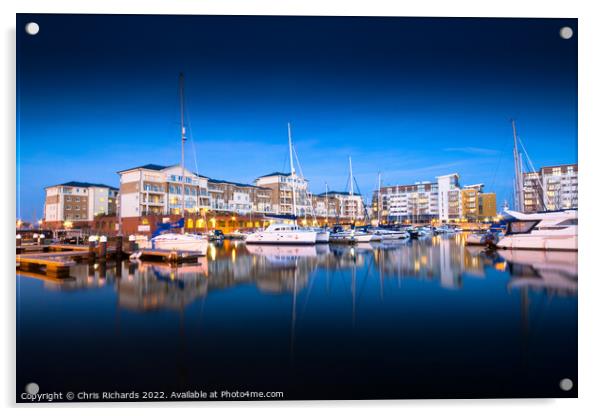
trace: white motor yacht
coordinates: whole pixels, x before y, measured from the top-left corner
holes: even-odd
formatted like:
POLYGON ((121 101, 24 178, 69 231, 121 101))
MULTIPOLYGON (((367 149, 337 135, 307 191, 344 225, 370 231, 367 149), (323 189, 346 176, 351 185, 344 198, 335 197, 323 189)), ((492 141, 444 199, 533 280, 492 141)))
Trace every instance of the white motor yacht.
POLYGON ((198 253, 203 256, 206 255, 209 243, 207 237, 199 235, 191 234, 165 233, 166 234, 161 234, 151 239, 151 247, 155 249, 168 250, 172 250, 193 251, 198 253))
POLYGON ((274 223, 269 226, 265 229, 248 235, 244 241, 248 244, 316 244, 317 232, 313 230, 302 228, 294 224, 274 223))
POLYGON ((572 210, 532 213, 524 213, 507 210, 506 213, 514 218, 508 222, 506 232, 497 244, 497 247, 508 249, 532 249, 555 250, 578 250, 578 231, 577 210, 572 210))

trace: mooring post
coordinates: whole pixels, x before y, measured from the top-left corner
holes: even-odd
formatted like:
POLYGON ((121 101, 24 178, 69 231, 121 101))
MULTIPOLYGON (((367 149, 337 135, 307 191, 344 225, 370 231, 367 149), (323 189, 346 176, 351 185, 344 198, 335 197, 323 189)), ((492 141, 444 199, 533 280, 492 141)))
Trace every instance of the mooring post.
POLYGON ((133 253, 136 251, 137 251, 136 243, 136 239, 135 235, 130 235, 128 238, 128 249, 129 253, 133 253))
POLYGON ((107 251, 107 237, 102 235, 99 239, 98 252, 98 256, 101 261, 106 259, 107 251))
POLYGON ((93 262, 96 256, 95 247, 96 249, 96 243, 97 237, 95 236, 90 236, 88 240, 88 244, 89 260, 93 262))
POLYGON ((117 236, 116 239, 116 253, 119 258, 122 254, 123 250, 123 237, 121 236, 117 236))

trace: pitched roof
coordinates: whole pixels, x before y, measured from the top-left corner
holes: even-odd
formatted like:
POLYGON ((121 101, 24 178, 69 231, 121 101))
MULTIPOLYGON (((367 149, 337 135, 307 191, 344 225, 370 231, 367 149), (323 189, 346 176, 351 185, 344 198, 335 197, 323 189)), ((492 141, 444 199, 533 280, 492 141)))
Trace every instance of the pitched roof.
POLYGON ((143 165, 119 171, 117 173, 138 169, 143 169, 159 171, 164 169, 170 166, 168 166, 153 164, 145 164, 147 165, 143 165))
POLYGON ((84 188, 95 187, 100 187, 109 188, 113 190, 119 190, 118 188, 111 186, 103 184, 92 183, 76 181, 70 181, 68 182, 59 184, 46 187, 47 188, 55 186, 65 186, 80 187, 84 188))
POLYGON ((223 180, 216 179, 212 178, 208 178, 208 182, 212 183, 229 184, 236 186, 243 187, 249 187, 261 189, 270 189, 272 188, 260 187, 255 185, 249 184, 240 183, 223 180))
POLYGON ((263 175, 258 177, 257 179, 266 177, 275 176, 289 176, 292 174, 290 173, 285 173, 276 171, 269 174, 263 175))
MULTIPOLYGON (((330 190, 327 194, 326 192, 315 195, 314 196, 322 197, 322 196, 326 197, 328 193, 328 196, 335 195, 349 196, 349 192, 331 191, 330 190)), ((361 196, 361 194, 360 193, 356 193, 354 192, 353 196, 361 196)))

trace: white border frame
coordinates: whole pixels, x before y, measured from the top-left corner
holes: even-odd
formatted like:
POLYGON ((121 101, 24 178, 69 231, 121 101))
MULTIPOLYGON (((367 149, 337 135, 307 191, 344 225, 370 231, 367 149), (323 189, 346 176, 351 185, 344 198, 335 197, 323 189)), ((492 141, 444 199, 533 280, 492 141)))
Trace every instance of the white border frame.
MULTIPOLYGON (((602 207, 601 194, 595 186, 602 178, 598 168, 602 136, 600 103, 602 99, 600 44, 602 37, 602 22, 593 1, 543 1, 507 0, 503 1, 441 0, 398 2, 379 0, 354 1, 334 0, 277 1, 259 0, 173 0, 169 1, 151 0, 142 1, 124 0, 85 1, 77 2, 62 0, 23 0, 10 4, 1 3, 4 37, 1 70, 4 96, 0 104, 5 137, 2 142, 5 190, 15 194, 15 13, 108 13, 131 14, 196 14, 398 16, 503 17, 566 17, 579 18, 579 168, 581 217, 579 319, 579 399, 533 400, 443 400, 421 401, 287 402, 198 403, 78 404, 36 405, 41 411, 54 414, 81 413, 83 407, 91 407, 90 413, 104 414, 107 408, 145 408, 145 413, 163 414, 166 407, 193 412, 220 411, 241 411, 263 415, 268 412, 304 414, 309 411, 330 412, 344 407, 346 412, 361 414, 375 410, 385 413, 414 412, 453 415, 506 415, 511 412, 528 410, 566 416, 568 412, 587 412, 599 404, 601 339, 599 322, 602 266, 596 259, 595 251, 598 240, 597 207, 602 207)), ((2 278, 4 318, 2 322, 5 336, 1 346, 4 372, 0 380, 0 392, 4 406, 14 406, 15 300, 15 283, 12 273, 14 241, 11 233, 5 233, 0 240, 1 263, 5 272, 2 278)), ((5 230, 15 225, 15 204, 0 205, 5 230)), ((18 405, 29 412, 36 406, 18 405)))

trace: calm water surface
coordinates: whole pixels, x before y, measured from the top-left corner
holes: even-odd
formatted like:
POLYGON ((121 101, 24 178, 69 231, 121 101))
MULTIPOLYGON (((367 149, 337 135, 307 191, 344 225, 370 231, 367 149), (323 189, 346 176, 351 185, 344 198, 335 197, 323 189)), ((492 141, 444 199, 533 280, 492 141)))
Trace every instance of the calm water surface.
POLYGON ((283 392, 286 399, 420 398, 471 397, 577 397, 577 254, 525 251, 484 252, 481 248, 463 246, 464 235, 392 243, 350 246, 323 245, 314 247, 248 246, 238 241, 210 247, 208 258, 176 268, 161 264, 125 262, 75 265, 68 280, 57 282, 33 275, 17 275, 17 392, 30 381, 40 384, 40 391, 137 391, 238 390, 283 392), (559 388, 559 380, 571 377, 576 387, 568 393, 559 388))

